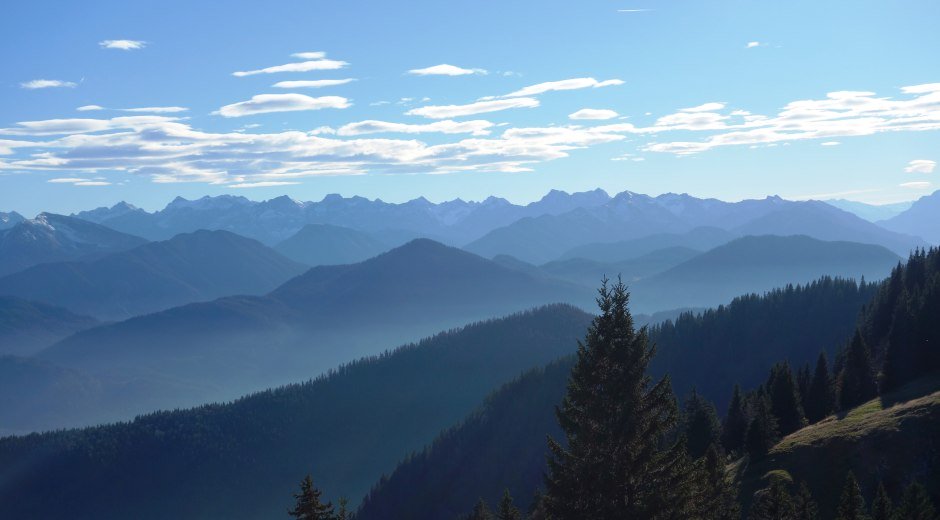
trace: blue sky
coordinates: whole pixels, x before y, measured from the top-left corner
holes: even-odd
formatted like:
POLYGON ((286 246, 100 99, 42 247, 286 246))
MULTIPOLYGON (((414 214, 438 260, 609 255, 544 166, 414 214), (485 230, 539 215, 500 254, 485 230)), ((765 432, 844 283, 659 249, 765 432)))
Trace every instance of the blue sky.
POLYGON ((940 187, 940 60, 939 2, 931 1, 877 2, 635 1, 426 1, 120 2, 31 2, 7 5, 0 23, 0 47, 5 53, 0 98, 0 210, 69 212, 124 200, 152 210, 179 196, 237 194, 258 200, 286 194, 300 200, 318 200, 330 192, 401 202, 415 197, 480 199, 492 194, 527 203, 551 189, 689 193, 732 200, 776 194, 791 198, 844 198, 879 203, 914 199, 940 187), (352 80, 344 83, 283 83, 352 80))

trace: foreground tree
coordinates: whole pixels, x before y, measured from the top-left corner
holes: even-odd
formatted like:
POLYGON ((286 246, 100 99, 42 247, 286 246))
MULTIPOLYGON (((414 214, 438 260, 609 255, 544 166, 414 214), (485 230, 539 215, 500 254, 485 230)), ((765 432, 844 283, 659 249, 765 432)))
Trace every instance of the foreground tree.
POLYGON ((739 520, 741 516, 740 506, 737 502, 737 490, 732 484, 727 475, 725 463, 716 445, 712 444, 707 450, 701 462, 701 482, 702 488, 699 495, 699 517, 704 520, 739 520))
POLYGON ((824 352, 819 355, 816 366, 805 400, 805 409, 806 417, 809 423, 816 423, 834 412, 835 406, 835 393, 834 384, 829 370, 828 361, 824 352))
POLYGON ((847 475, 838 507, 836 520, 867 520, 868 518, 865 512, 865 502, 858 483, 853 473, 850 471, 847 475))
POLYGON ((714 405, 699 394, 694 388, 685 402, 682 418, 681 432, 686 436, 687 445, 689 456, 693 459, 698 459, 705 455, 706 451, 720 441, 721 429, 719 420, 714 405))
POLYGON ((665 434, 677 424, 677 405, 667 376, 652 385, 646 370, 655 350, 648 340, 645 328, 636 332, 628 306, 629 294, 621 281, 611 286, 604 279, 597 301, 601 311, 588 330, 584 344, 579 342, 576 364, 572 370, 566 395, 557 411, 557 417, 567 439, 567 446, 549 438, 550 455, 545 503, 548 516, 554 520, 617 520, 627 518, 681 518, 689 516, 690 473, 684 445, 663 449, 665 434))
POLYGON ((779 477, 773 477, 768 487, 756 493, 749 512, 748 520, 791 520, 794 518, 795 510, 792 498, 789 491, 786 479, 779 477))
POLYGON ((481 498, 480 498, 468 516, 464 517, 467 520, 492 520, 493 518, 491 513, 485 501, 481 498))
POLYGON ((905 490, 898 505, 894 518, 908 520, 936 520, 937 517, 935 509, 925 489, 922 485, 915 481, 910 484, 905 490))
POLYGON ((522 520, 521 512, 516 507, 510 494, 508 489, 505 489, 502 497, 498 505, 496 516, 497 520, 522 520))
POLYGON ((793 500, 794 506, 794 520, 818 520, 818 507, 806 483, 802 482, 793 500))
POLYGON ((862 338, 860 333, 857 329, 845 353, 845 360, 840 379, 840 388, 839 403, 842 410, 848 410, 865 402, 877 397, 877 386, 869 349, 862 338))
POLYGON ((792 372, 788 363, 777 363, 772 369, 767 384, 767 392, 770 400, 771 412, 778 420, 779 435, 785 436, 805 426, 804 412, 802 408, 798 388, 792 372))
POLYGON ((893 516, 891 499, 890 500, 882 483, 880 483, 872 503, 871 510, 871 520, 892 520, 893 516))
POLYGON ((729 407, 722 426, 722 430, 721 439, 723 447, 730 452, 739 450, 744 446, 745 438, 748 426, 748 419, 739 385, 735 385, 729 407))
POLYGON ((779 438, 777 420, 771 412, 767 397, 761 389, 753 397, 752 402, 753 416, 749 424, 745 440, 745 447, 750 455, 754 457, 762 457, 771 449, 779 438))
POLYGON ((322 492, 314 486, 311 476, 307 475, 301 483, 301 488, 300 492, 293 495, 296 501, 294 509, 288 511, 289 515, 300 520, 333 520, 333 506, 329 503, 323 504, 320 499, 322 492))

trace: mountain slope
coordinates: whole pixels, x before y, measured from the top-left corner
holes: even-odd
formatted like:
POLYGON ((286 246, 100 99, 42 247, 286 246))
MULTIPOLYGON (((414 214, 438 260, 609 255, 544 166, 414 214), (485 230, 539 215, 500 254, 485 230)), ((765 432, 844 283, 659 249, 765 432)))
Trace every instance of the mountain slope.
POLYGON ((30 355, 71 334, 98 325, 97 319, 86 316, 78 315, 61 308, 45 304, 12 297, 0 296, 0 354, 30 355))
POLYGON ((649 235, 638 239, 614 242, 604 242, 587 244, 570 249, 560 256, 558 260, 563 260, 575 258, 583 258, 601 262, 613 262, 635 258, 651 253, 657 250, 673 247, 683 247, 701 251, 705 251, 724 244, 739 236, 719 228, 711 227, 699 227, 682 234, 661 233, 649 235))
POLYGON ((0 230, 8 229, 25 220, 23 216, 18 213, 14 211, 15 212, 0 212, 0 230))
POLYGON ((356 501, 381 474, 391 471, 399 458, 429 442, 438 432, 472 411, 488 392, 529 368, 573 352, 591 317, 569 306, 554 305, 444 333, 378 357, 358 361, 313 381, 258 393, 228 404, 143 416, 129 423, 0 440, 0 516, 14 518, 57 517, 67 513, 70 518, 270 518, 282 512, 291 490, 302 476, 311 472, 333 502, 343 493, 356 501))
MULTIPOLYGON (((871 222, 877 222, 894 217, 902 213, 911 207, 912 202, 906 202, 877 205, 842 199, 834 199, 822 201, 828 204, 835 207, 854 214, 862 218, 871 222)), ((917 233, 907 233, 915 235, 917 233)))
POLYGON ((262 294, 305 270, 304 266, 287 259, 256 241, 223 231, 198 231, 179 235, 167 241, 149 243, 130 250, 112 254, 91 261, 43 264, 0 278, 0 293, 39 300, 94 315, 102 319, 115 320, 157 311, 195 301, 208 300, 231 294, 262 294))
POLYGON ((168 401, 163 406, 176 406, 233 398, 239 394, 301 379, 361 356, 376 354, 391 344, 400 343, 466 323, 553 302, 590 299, 590 291, 564 283, 530 276, 465 252, 427 240, 418 240, 356 265, 315 267, 264 296, 238 296, 182 306, 81 332, 43 351, 43 358, 63 366, 121 378, 143 377, 190 384, 197 388, 186 402, 168 401))
POLYGON ((940 195, 940 189, 932 194, 919 199, 907 210, 900 214, 889 219, 877 222, 887 229, 906 234, 918 236, 933 244, 940 244, 940 195))
POLYGON ((310 266, 347 264, 360 262, 377 255, 389 249, 387 245, 366 233, 352 229, 325 224, 308 224, 295 234, 274 247, 276 251, 293 260, 310 266))
POLYGON ((549 262, 539 267, 542 271, 553 277, 581 284, 590 287, 597 286, 603 277, 614 279, 621 275, 623 280, 628 282, 656 274, 698 256, 702 252, 689 248, 678 246, 659 249, 635 258, 613 262, 599 262, 582 258, 574 258, 549 262))
POLYGON ((144 239, 118 232, 103 226, 76 218, 46 213, 42 213, 34 219, 20 222, 11 228, 0 232, 0 276, 14 272, 42 263, 75 260, 126 250, 146 243, 144 239))
POLYGON ((804 236, 747 236, 725 244, 658 274, 634 283, 631 287, 636 312, 648 312, 670 308, 712 306, 729 300, 736 295, 764 291, 794 283, 804 283, 822 276, 833 276, 877 280, 887 276, 901 258, 881 246, 844 242, 827 242, 804 236))

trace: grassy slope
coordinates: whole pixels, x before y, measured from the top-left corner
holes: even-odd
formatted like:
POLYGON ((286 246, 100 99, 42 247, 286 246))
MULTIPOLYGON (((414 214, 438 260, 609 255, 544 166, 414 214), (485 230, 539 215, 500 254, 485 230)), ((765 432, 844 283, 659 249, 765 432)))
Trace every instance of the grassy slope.
POLYGON ((854 472, 869 503, 880 480, 891 495, 896 499, 904 487, 914 478, 926 485, 933 498, 940 495, 940 478, 935 468, 940 467, 940 375, 913 382, 895 392, 870 401, 846 413, 841 413, 795 432, 781 440, 764 460, 740 464, 742 497, 747 504, 756 490, 762 488, 771 474, 785 472, 797 483, 805 480, 813 491, 823 518, 833 516, 846 474, 850 469, 854 472))

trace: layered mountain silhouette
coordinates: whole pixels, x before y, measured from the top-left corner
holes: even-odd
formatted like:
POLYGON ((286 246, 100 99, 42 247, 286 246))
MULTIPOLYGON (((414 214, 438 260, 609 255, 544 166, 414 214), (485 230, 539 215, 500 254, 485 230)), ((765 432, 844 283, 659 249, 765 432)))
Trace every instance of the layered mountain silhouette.
POLYGON ((360 262, 390 249, 389 245, 368 233, 348 228, 326 224, 308 224, 294 235, 275 246, 275 250, 287 257, 310 266, 347 264, 360 262))
POLYGON ((738 237, 736 234, 717 227, 698 227, 687 232, 679 234, 671 233, 658 233, 631 240, 611 242, 606 241, 587 244, 570 249, 560 256, 559 260, 581 258, 601 262, 614 262, 636 258, 653 252, 657 250, 674 247, 680 247, 703 251, 722 245, 738 237))
POLYGON ((0 230, 0 276, 18 271, 34 265, 51 262, 76 260, 96 257, 115 252, 127 250, 146 243, 144 239, 117 231, 107 227, 77 218, 47 213, 42 213, 34 219, 21 221, 8 229, 0 230))
POLYGON ((0 212, 0 230, 8 229, 25 220, 23 216, 16 212, 0 212))
POLYGON ((82 262, 75 261, 43 264, 0 278, 0 294, 36 299, 108 320, 119 320, 192 302, 210 300, 226 295, 241 294, 263 294, 304 271, 306 267, 285 257, 256 241, 224 231, 199 231, 180 235, 166 241, 148 243, 133 249, 82 262))
POLYGON ((896 216, 878 222, 881 226, 894 231, 918 236, 933 244, 940 244, 940 206, 940 190, 919 199, 906 211, 896 216))
POLYGON ((91 317, 73 313, 63 308, 13 297, 0 296, 0 355, 14 354, 21 355, 32 354, 73 333, 98 325, 98 321, 91 317))
POLYGON ((783 237, 769 235, 743 237, 718 247, 648 278, 643 279, 631 284, 633 306, 639 313, 668 308, 714 306, 728 301, 736 295, 754 292, 758 293, 789 284, 805 283, 824 275, 858 279, 879 280, 887 276, 901 258, 882 246, 848 242, 824 241, 800 235, 783 237))
POLYGON ((191 398, 184 402, 167 402, 167 406, 230 398, 244 392, 305 378, 360 356, 379 353, 390 344, 407 341, 465 323, 553 302, 589 302, 593 292, 565 282, 532 276, 454 248, 422 238, 358 264, 315 267, 263 296, 235 296, 181 306, 84 331, 57 343, 41 354, 43 359, 65 367, 80 369, 96 376, 119 380, 145 378, 170 385, 173 396, 181 385, 192 387, 191 398))

